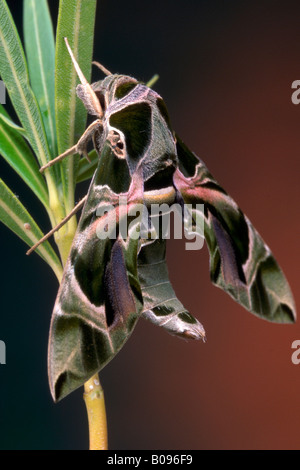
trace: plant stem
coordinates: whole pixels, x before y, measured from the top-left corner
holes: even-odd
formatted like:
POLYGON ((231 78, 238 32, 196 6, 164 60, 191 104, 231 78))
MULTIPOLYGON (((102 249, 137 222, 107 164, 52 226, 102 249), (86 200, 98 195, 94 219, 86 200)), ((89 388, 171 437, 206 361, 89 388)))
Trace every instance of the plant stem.
POLYGON ((84 391, 85 389, 84 398, 87 411, 89 426, 89 438, 90 444, 89 446, 90 450, 108 450, 107 439, 107 425, 104 393, 99 380, 98 374, 96 374, 84 384, 84 391))

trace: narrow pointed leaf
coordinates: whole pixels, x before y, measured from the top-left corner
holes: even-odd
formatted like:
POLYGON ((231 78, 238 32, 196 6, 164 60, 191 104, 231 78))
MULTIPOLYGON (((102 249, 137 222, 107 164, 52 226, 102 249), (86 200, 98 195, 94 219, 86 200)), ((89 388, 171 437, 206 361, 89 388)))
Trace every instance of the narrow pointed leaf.
MULTIPOLYGON (((55 106, 58 146, 58 152, 61 153, 75 144, 84 132, 86 123, 87 113, 81 101, 77 98, 75 90, 76 86, 79 82, 78 78, 65 44, 64 37, 67 37, 69 44, 80 67, 87 80, 90 80, 96 5, 96 0, 61 0, 59 10, 58 22, 56 40, 55 73, 55 106)), ((76 181, 76 169, 78 157, 69 157, 62 162, 62 178, 65 202, 68 211, 72 209, 74 204, 74 189, 76 181)))
POLYGON ((152 88, 159 79, 159 75, 157 74, 156 74, 146 83, 146 87, 147 86, 150 88, 152 88))
POLYGON ((79 183, 87 180, 92 178, 92 177, 95 172, 97 165, 99 156, 95 150, 92 150, 89 154, 89 158, 90 162, 85 158, 81 158, 78 165, 77 176, 77 180, 76 178, 77 183, 79 183))
MULTIPOLYGON (((17 196, 6 186, 2 179, 0 179, 0 221, 6 225, 11 230, 28 245, 31 246, 37 242, 44 235, 34 220, 19 200, 17 196)), ((57 256, 49 243, 45 241, 36 251, 52 269, 59 280, 61 278, 62 270, 61 265, 57 256)))
MULTIPOLYGON (((47 209, 49 207, 47 186, 44 179, 39 171, 38 165, 27 143, 20 134, 19 131, 8 125, 6 121, 0 119, 0 153, 3 157, 19 175, 35 194, 47 209)), ((7 120, 11 120, 4 109, 0 104, 0 117, 4 116, 7 120)))
POLYGON ((54 94, 55 46, 52 23, 48 6, 47 0, 24 0, 24 34, 25 48, 28 65, 31 86, 38 102, 43 121, 51 155, 57 157, 55 119, 54 94))
POLYGON ((19 131, 17 132, 25 137, 26 137, 26 131, 21 127, 14 123, 11 119, 7 114, 5 114, 3 106, 0 103, 0 118, 3 123, 7 126, 17 131, 19 131))
MULTIPOLYGON (((26 132, 27 137, 41 165, 46 164, 50 159, 50 155, 43 124, 38 106, 35 97, 29 84, 29 80, 26 61, 22 45, 12 17, 5 0, 0 0, 0 15, 1 19, 0 28, 0 75, 5 84, 7 90, 15 110, 22 125, 26 132)), ((50 168, 49 171, 50 178, 54 179, 54 170, 50 168)))

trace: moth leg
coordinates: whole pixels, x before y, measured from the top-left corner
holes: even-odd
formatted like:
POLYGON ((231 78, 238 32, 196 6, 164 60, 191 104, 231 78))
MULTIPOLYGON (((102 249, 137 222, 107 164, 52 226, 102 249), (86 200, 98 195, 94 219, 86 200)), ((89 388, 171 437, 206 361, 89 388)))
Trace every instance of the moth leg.
POLYGON ((70 155, 77 153, 82 154, 89 160, 88 155, 87 149, 87 145, 89 141, 92 137, 96 130, 102 127, 102 122, 99 118, 90 124, 78 141, 75 145, 68 149, 60 155, 49 162, 45 165, 40 168, 40 172, 42 172, 59 161, 70 155))
POLYGON ((34 245, 26 252, 26 255, 30 255, 37 247, 45 241, 57 231, 66 223, 70 220, 71 217, 73 217, 77 211, 81 209, 81 208, 84 204, 87 198, 87 194, 86 196, 82 198, 79 202, 65 218, 56 226, 43 237, 34 245))

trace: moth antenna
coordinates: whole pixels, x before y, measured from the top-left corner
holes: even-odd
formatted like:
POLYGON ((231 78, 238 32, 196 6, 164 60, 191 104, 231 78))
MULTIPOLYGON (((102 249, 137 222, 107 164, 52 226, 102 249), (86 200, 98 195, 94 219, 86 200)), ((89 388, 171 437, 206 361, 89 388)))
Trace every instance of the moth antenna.
POLYGON ((89 83, 82 72, 77 61, 76 60, 67 40, 66 36, 64 39, 73 64, 80 81, 84 88, 87 95, 89 95, 90 101, 90 103, 93 109, 98 113, 99 117, 103 117, 103 110, 97 97, 97 96, 89 83))
POLYGON ((68 40, 66 37, 64 39, 70 56, 73 63, 74 67, 81 82, 84 85, 88 84, 88 82, 84 75, 83 74, 79 66, 69 45, 68 40))
POLYGON ((98 67, 103 73, 107 75, 108 76, 113 74, 108 70, 108 69, 98 62, 97 61, 93 61, 92 64, 98 67))

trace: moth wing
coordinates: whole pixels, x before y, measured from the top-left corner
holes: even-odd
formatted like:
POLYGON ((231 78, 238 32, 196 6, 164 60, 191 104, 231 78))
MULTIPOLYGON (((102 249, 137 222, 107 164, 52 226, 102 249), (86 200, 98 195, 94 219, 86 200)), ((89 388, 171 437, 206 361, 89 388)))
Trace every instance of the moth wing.
POLYGON ((144 301, 142 316, 153 323, 164 328, 170 333, 186 339, 205 339, 205 332, 202 324, 189 313, 177 298, 169 279, 168 270, 166 260, 166 239, 158 238, 149 241, 142 244, 138 257, 138 273, 144 301))
POLYGON ((81 216, 55 304, 51 322, 48 353, 48 367, 50 387, 54 401, 58 401, 80 386, 109 362, 123 346, 131 333, 142 310, 142 297, 137 272, 137 257, 139 240, 128 235, 127 239, 120 235, 120 223, 125 223, 129 231, 138 231, 139 219, 131 220, 130 227, 126 215, 142 201, 143 185, 142 175, 138 171, 134 174, 128 191, 122 194, 123 205, 119 206, 120 197, 106 184, 109 180, 107 169, 113 156, 107 147, 100 157, 102 158, 90 187, 87 200, 81 216))
POLYGON ((249 220, 233 200, 214 179, 202 161, 186 147, 184 143, 176 135, 179 166, 174 175, 174 183, 184 203, 191 204, 194 210, 197 204, 204 203, 204 236, 208 247, 210 258, 210 274, 212 282, 226 292, 235 300, 251 312, 270 321, 288 323, 295 321, 296 315, 294 300, 287 280, 270 250, 249 220))

